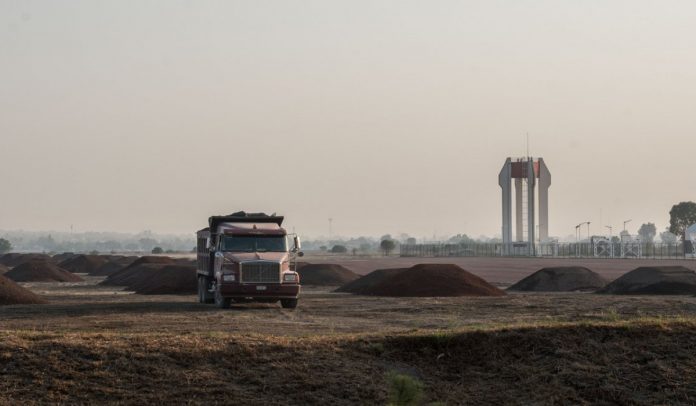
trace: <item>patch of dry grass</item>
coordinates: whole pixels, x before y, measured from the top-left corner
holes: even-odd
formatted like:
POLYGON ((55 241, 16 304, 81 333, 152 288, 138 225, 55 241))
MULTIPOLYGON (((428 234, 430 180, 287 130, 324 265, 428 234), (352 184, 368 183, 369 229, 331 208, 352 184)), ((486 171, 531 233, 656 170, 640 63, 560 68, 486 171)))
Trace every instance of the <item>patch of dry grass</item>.
POLYGON ((386 404, 389 388, 386 380, 390 370, 413 376, 425 384, 425 401, 441 401, 447 404, 590 404, 691 404, 696 397, 696 318, 640 318, 629 321, 571 322, 553 322, 511 326, 501 325, 454 331, 415 331, 410 333, 296 337, 226 333, 67 333, 63 334, 16 330, 0 331, 0 403, 25 404, 44 402, 59 403, 152 403, 295 404, 386 404))

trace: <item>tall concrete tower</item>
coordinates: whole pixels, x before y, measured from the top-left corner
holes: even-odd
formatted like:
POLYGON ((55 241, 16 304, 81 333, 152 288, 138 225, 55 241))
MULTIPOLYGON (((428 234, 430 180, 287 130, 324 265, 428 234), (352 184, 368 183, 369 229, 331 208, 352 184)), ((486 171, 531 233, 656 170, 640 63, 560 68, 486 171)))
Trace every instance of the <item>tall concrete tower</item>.
POLYGON ((502 189, 502 223, 503 255, 520 254, 535 255, 535 246, 536 229, 538 225, 539 241, 548 239, 549 220, 548 215, 548 190, 551 184, 551 175, 542 158, 535 159, 530 157, 514 160, 508 157, 499 175, 499 184, 502 189), (512 213, 512 182, 513 178, 515 187, 515 239, 513 242, 512 213), (538 223, 536 219, 536 197, 538 191, 538 223))

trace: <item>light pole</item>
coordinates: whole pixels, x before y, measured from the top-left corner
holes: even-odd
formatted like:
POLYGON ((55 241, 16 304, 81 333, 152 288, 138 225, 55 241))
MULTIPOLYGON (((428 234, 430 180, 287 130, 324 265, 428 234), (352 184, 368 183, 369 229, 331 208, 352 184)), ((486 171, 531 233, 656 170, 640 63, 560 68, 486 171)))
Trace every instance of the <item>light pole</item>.
POLYGON ((623 230, 625 233, 626 229, 626 224, 630 223, 632 220, 630 219, 623 222, 623 230))
POLYGON ((614 251, 613 232, 613 227, 610 225, 604 227, 609 229, 609 249, 610 247, 609 254, 612 259, 614 256, 614 251))

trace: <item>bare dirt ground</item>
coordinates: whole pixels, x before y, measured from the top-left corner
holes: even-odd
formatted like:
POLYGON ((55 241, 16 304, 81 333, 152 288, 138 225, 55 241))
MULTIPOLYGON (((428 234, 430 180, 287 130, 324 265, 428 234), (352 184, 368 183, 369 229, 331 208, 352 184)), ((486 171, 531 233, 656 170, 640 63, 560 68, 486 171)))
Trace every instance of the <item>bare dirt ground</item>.
MULTIPOLYGON (((244 304, 225 311, 196 303, 195 296, 143 296, 96 284, 103 278, 87 276, 84 283, 29 283, 21 284, 49 299, 49 305, 0 306, 0 404, 66 403, 281 404, 386 404, 389 399, 388 373, 395 371, 412 376, 424 383, 425 400, 450 404, 694 404, 696 392, 696 297, 687 296, 620 296, 579 293, 549 294, 510 294, 505 297, 470 298, 381 298, 332 293, 331 288, 305 287, 298 309, 291 311, 269 304, 244 304)), ((491 259, 465 258, 462 266, 481 275, 500 275, 499 283, 509 283, 537 270, 547 260, 485 262, 491 259), (501 263, 516 276, 499 273, 501 263)), ((360 271, 404 261, 397 259, 351 268, 360 271)))
POLYGON ((685 296, 622 296, 579 293, 546 294, 511 293, 505 297, 401 298, 362 296, 332 292, 333 287, 304 287, 299 308, 294 311, 282 310, 278 304, 246 304, 234 305, 231 311, 220 310, 211 305, 199 305, 194 295, 139 295, 124 291, 118 287, 96 286, 104 278, 86 276, 87 281, 79 283, 26 283, 22 285, 47 298, 51 304, 36 306, 14 306, 0 307, 0 325, 3 329, 90 332, 208 332, 262 334, 285 336, 309 336, 339 334, 396 333, 420 330, 448 330, 475 326, 498 325, 513 323, 566 322, 652 316, 696 316, 696 297, 685 296))

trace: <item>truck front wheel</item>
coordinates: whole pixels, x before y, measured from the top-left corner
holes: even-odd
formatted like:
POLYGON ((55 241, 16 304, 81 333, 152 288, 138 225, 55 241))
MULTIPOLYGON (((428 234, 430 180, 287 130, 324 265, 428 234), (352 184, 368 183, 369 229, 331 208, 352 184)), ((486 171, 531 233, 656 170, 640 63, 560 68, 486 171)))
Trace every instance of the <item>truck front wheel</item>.
POLYGON ((281 304, 282 308, 285 308, 292 309, 296 308, 298 303, 298 299, 281 299, 281 304))
POLYGON ((215 304, 218 308, 225 309, 229 308, 231 303, 231 299, 223 297, 220 292, 219 289, 216 289, 214 298, 215 304))
POLYGON ((200 276, 198 278, 198 297, 199 303, 205 304, 208 303, 213 303, 214 300, 213 295, 210 294, 209 289, 208 281, 206 277, 200 276))

